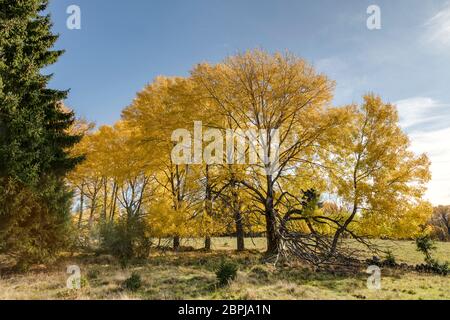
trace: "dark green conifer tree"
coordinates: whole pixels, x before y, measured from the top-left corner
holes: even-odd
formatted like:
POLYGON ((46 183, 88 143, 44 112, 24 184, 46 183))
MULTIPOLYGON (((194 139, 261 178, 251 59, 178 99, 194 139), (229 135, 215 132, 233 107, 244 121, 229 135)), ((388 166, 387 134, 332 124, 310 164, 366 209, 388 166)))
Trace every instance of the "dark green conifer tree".
POLYGON ((52 23, 49 15, 44 14, 48 4, 48 0, 0 0, 0 250, 17 256, 18 261, 29 262, 44 260, 51 257, 66 244, 70 217, 70 194, 66 188, 64 181, 65 175, 82 159, 70 157, 69 148, 79 141, 80 137, 69 134, 68 130, 74 121, 74 114, 63 110, 62 103, 68 92, 50 89, 48 85, 52 75, 45 75, 42 70, 56 62, 64 51, 52 50, 58 36, 51 32, 52 23))

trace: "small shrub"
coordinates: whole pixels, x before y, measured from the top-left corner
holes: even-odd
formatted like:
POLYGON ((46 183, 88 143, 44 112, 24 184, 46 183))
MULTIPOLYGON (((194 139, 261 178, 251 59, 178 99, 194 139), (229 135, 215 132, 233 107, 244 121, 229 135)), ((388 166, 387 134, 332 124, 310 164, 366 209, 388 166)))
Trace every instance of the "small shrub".
POLYGON ((392 252, 390 251, 388 251, 385 259, 383 264, 387 266, 396 266, 397 264, 396 259, 392 252))
POLYGON ((450 272, 449 264, 447 262, 443 263, 439 263, 437 260, 431 259, 425 264, 417 265, 416 268, 417 271, 422 272, 432 273, 444 276, 447 276, 450 272))
POLYGON ((447 276, 448 275, 450 271, 449 264, 448 262, 443 263, 439 263, 439 261, 432 259, 433 260, 429 261, 429 264, 432 268, 435 274, 436 273, 445 276, 447 276))
POLYGON ((131 276, 127 279, 124 281, 123 286, 126 289, 134 292, 135 291, 136 291, 142 287, 142 281, 141 276, 137 273, 133 272, 131 276))
POLYGON ((437 260, 433 260, 428 263, 432 266, 434 273, 440 274, 441 275, 446 276, 448 275, 450 271, 449 264, 448 262, 443 263, 439 263, 437 260))
POLYGON ((122 268, 126 268, 134 259, 146 259, 149 255, 152 244, 151 238, 146 236, 146 225, 139 216, 129 218, 122 218, 118 221, 113 223, 108 223, 102 226, 100 231, 101 241, 101 246, 102 250, 117 258, 122 268))
POLYGON ((129 235, 128 229, 125 221, 120 221, 116 224, 112 223, 101 226, 101 245, 104 250, 109 253, 113 256, 117 258, 122 268, 126 268, 129 262, 133 256, 133 248, 131 239, 129 235))
POLYGON ((236 278, 238 269, 238 265, 235 263, 231 261, 227 261, 223 260, 220 264, 216 271, 216 276, 220 285, 223 286, 227 285, 236 278))
POLYGON ((70 290, 75 290, 75 291, 80 289, 84 289, 89 287, 89 282, 87 278, 86 277, 83 277, 79 278, 79 283, 76 282, 78 282, 77 279, 73 279, 71 283, 72 287, 70 290))
POLYGON ((80 282, 80 283, 82 289, 85 288, 89 287, 89 282, 87 278, 85 277, 81 277, 80 282))
POLYGON ((437 260, 433 258, 431 252, 436 249, 435 243, 429 235, 425 235, 416 239, 417 250, 425 255, 425 264, 420 265, 416 266, 416 270, 420 271, 433 273, 445 276, 448 274, 450 270, 448 262, 441 263, 437 260))
POLYGON ((425 255, 425 259, 426 261, 431 259, 431 252, 436 249, 435 243, 428 234, 420 237, 419 236, 416 240, 417 251, 421 252, 425 255))

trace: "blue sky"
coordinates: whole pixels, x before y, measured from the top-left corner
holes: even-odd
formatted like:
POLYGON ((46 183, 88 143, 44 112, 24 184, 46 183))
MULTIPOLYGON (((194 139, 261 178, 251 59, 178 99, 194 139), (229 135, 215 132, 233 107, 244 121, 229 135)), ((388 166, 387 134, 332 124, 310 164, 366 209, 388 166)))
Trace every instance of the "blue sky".
POLYGON ((414 151, 428 153, 432 161, 433 180, 427 197, 435 204, 450 203, 450 58, 450 3, 446 0, 369 0, 321 0, 317 1, 271 0, 131 0, 127 1, 95 0, 53 0, 49 9, 55 24, 53 29, 61 35, 56 47, 66 49, 66 53, 49 71, 55 73, 51 86, 57 88, 72 89, 67 104, 80 115, 99 124, 111 124, 120 118, 121 110, 130 104, 135 94, 158 75, 187 75, 194 64, 204 61, 218 62, 228 55, 247 49, 262 48, 271 52, 287 50, 306 59, 337 82, 334 103, 338 105, 361 101, 361 96, 369 91, 379 94, 387 101, 398 104, 401 117, 401 124, 410 135, 414 151), (66 27, 67 7, 74 4, 81 8, 81 30, 70 30, 66 27), (381 30, 367 30, 367 7, 374 4, 381 8, 381 30))

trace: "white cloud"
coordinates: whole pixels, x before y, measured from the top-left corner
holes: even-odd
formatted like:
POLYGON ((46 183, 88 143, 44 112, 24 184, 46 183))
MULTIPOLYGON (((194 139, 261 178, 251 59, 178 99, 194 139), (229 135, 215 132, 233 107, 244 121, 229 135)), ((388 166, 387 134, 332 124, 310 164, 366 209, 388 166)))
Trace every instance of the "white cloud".
POLYGON ((448 105, 442 104, 438 101, 428 97, 414 97, 396 102, 399 111, 400 119, 400 124, 406 131, 410 132, 409 136, 411 140, 412 150, 418 154, 426 153, 429 157, 432 163, 431 167, 432 179, 428 187, 428 191, 426 196, 434 205, 445 204, 450 204, 450 145, 449 141, 450 137, 450 114, 448 105))
POLYGON ((428 97, 414 97, 407 99, 401 100, 396 102, 400 117, 400 124, 403 128, 408 129, 416 125, 422 124, 426 122, 433 121, 437 121, 442 118, 442 115, 432 115, 432 112, 436 110, 441 107, 445 107, 445 105, 439 104, 438 101, 428 97))
POLYGON ((432 177, 427 194, 427 198, 435 205, 442 204, 450 204, 450 145, 449 141, 450 137, 450 128, 427 132, 418 132, 410 135, 412 146, 412 150, 417 153, 426 153, 429 157, 432 163, 431 167, 432 177))
POLYGON ((445 7, 426 22, 425 26, 427 30, 425 37, 427 41, 434 44, 438 47, 443 48, 450 47, 450 2, 448 2, 445 7))

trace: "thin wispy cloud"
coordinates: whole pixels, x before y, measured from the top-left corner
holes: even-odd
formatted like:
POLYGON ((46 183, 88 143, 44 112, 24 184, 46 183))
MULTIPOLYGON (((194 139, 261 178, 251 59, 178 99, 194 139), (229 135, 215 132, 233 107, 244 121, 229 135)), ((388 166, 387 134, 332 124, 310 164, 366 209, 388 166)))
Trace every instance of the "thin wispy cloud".
POLYGON ((450 2, 448 2, 442 10, 441 10, 428 20, 425 24, 427 31, 425 37, 426 41, 435 45, 438 47, 445 48, 450 47, 450 2))
POLYGON ((402 100, 396 102, 400 117, 400 125, 404 128, 410 131, 414 131, 419 130, 419 131, 434 130, 440 129, 449 125, 450 121, 450 106, 442 103, 430 97, 414 97, 402 100))

